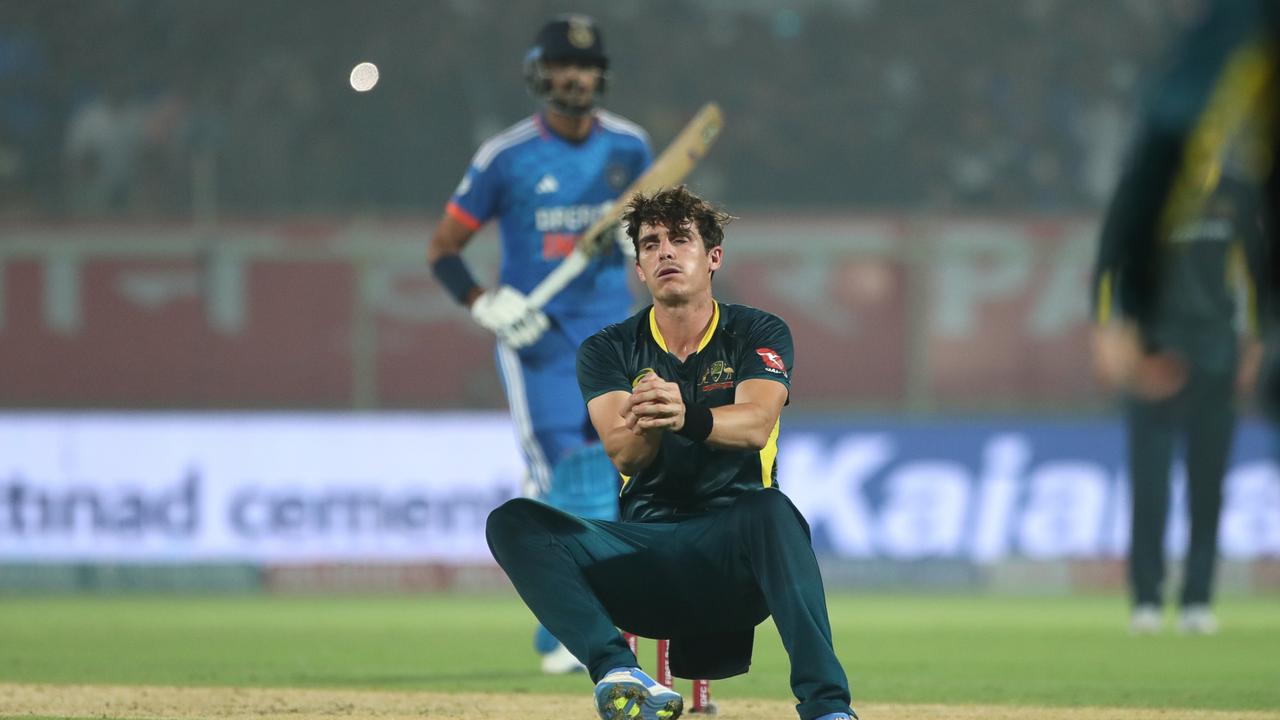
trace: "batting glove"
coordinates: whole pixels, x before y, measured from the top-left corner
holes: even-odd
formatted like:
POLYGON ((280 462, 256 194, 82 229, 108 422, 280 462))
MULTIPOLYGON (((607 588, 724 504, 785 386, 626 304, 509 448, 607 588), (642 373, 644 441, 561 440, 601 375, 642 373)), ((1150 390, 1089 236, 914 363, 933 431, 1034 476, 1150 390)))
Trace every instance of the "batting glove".
POLYGON ((493 332, 501 342, 516 350, 535 343, 549 327, 549 320, 541 310, 531 305, 524 294, 509 286, 503 286, 495 291, 486 291, 476 298, 471 307, 472 318, 481 326, 493 332))
POLYGON ((615 233, 615 241, 624 257, 634 261, 636 258, 635 246, 627 233, 628 223, 619 223, 615 233))

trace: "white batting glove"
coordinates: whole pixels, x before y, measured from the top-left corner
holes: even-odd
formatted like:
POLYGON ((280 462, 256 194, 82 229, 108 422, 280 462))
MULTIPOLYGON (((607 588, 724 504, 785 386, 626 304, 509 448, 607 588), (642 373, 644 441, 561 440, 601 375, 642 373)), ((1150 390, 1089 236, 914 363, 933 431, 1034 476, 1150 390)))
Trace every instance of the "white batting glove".
POLYGON ((631 260, 636 260, 636 255, 635 247, 627 231, 628 226, 627 223, 620 222, 617 227, 615 240, 623 256, 631 260))
POLYGON ((549 327, 549 320, 541 310, 532 306, 524 294, 509 286, 503 286, 495 291, 486 291, 476 298, 471 307, 472 318, 481 326, 495 333, 500 341, 516 350, 535 343, 549 327))
POLYGON ((530 312, 504 332, 499 333, 498 338, 514 349, 519 349, 536 343, 549 327, 549 320, 543 312, 530 307, 530 312))

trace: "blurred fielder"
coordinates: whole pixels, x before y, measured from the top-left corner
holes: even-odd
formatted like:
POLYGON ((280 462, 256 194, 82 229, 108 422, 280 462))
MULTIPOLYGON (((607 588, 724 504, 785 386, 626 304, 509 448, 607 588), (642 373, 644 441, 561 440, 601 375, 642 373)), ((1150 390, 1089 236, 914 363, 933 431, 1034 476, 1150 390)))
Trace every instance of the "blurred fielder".
POLYGON ((511 500, 490 514, 486 532, 493 554, 533 613, 589 668, 599 715, 607 720, 673 720, 683 711, 682 697, 645 674, 617 628, 646 637, 669 638, 671 670, 680 677, 717 679, 745 673, 750 664, 755 626, 772 616, 791 660, 791 685, 803 720, 853 718, 847 679, 833 648, 823 585, 805 520, 778 487, 775 462, 780 413, 788 399, 794 349, 789 328, 779 317, 750 307, 717 303, 711 293, 712 274, 722 265, 723 224, 730 218, 682 187, 632 198, 623 217, 637 254, 635 272, 653 296, 653 305, 587 339, 578 351, 577 376, 592 421, 625 482, 621 496, 622 522, 584 519, 526 499, 511 500))
MULTIPOLYGON (((1274 231, 1280 181, 1274 160, 1279 149, 1277 66, 1280 58, 1280 3, 1277 0, 1220 0, 1209 4, 1205 16, 1175 47, 1175 55, 1147 101, 1131 158, 1122 175, 1103 227, 1097 268, 1119 320, 1101 326, 1094 338, 1095 363, 1105 381, 1137 395, 1151 397, 1197 392, 1218 382, 1219 407, 1212 432, 1228 437, 1207 441, 1220 449, 1229 438, 1231 415, 1220 408, 1230 391, 1223 366, 1215 379, 1205 373, 1205 359, 1235 357, 1235 334, 1223 335, 1220 330, 1206 332, 1194 320, 1199 315, 1170 308, 1189 308, 1196 304, 1184 296, 1175 279, 1182 251, 1178 239, 1182 230, 1215 214, 1214 203, 1234 192, 1224 184, 1224 171, 1229 156, 1239 158, 1239 175, 1244 185, 1261 193, 1261 216, 1266 232, 1256 269, 1263 338, 1273 341, 1277 318, 1275 286, 1280 279, 1274 231), (1219 348, 1202 346, 1217 332, 1219 348), (1188 349, 1187 340, 1203 347, 1188 349), (1183 358, 1165 350, 1180 350, 1183 358)), ((1182 628, 1205 633, 1217 624, 1209 607, 1221 483, 1191 483, 1192 545, 1182 594, 1182 628)), ((1153 532, 1162 532, 1168 492, 1143 486, 1155 479, 1135 477, 1134 542, 1132 576, 1135 607, 1131 623, 1139 632, 1158 626, 1159 617, 1150 617, 1151 604, 1159 600, 1161 548, 1153 544, 1153 532)), ((1263 393, 1262 402, 1274 412, 1280 399, 1274 384, 1263 393)), ((1188 457, 1188 466, 1204 464, 1210 470, 1219 463, 1209 456, 1201 462, 1188 457)))
MULTIPOLYGON (((1163 624, 1165 537, 1170 499, 1170 472, 1175 446, 1181 446, 1185 460, 1191 533, 1179 599, 1181 631, 1212 634, 1217 623, 1210 609, 1224 477, 1237 419, 1236 399, 1253 390, 1262 350, 1256 335, 1256 284, 1253 274, 1260 266, 1262 228, 1256 188, 1232 178, 1223 178, 1199 215, 1175 229, 1166 242, 1163 282, 1155 320, 1143 330, 1143 355, 1132 388, 1121 388, 1127 395, 1128 466, 1132 492, 1132 516, 1129 558, 1129 577, 1133 606, 1129 630, 1138 634, 1159 632, 1163 624)), ((1117 316, 1111 290, 1112 272, 1101 265, 1095 277, 1098 318, 1103 328, 1117 316)))
MULTIPOLYGON (((570 253, 577 237, 652 161, 647 135, 635 124, 594 106, 608 79, 608 60, 598 28, 589 17, 565 14, 547 23, 539 32, 523 66, 530 93, 542 101, 542 110, 483 143, 450 200, 429 245, 428 258, 437 280, 470 311, 474 320, 497 336, 496 358, 527 467, 526 494, 580 515, 609 519, 616 517, 619 478, 600 447, 582 405, 575 380, 574 356, 581 341, 606 325, 624 319, 632 308, 622 242, 593 259, 591 266, 540 310, 529 302, 526 294, 570 253), (486 290, 477 284, 459 254, 478 229, 495 216, 499 222, 502 250, 499 288, 486 290)), ((536 642, 546 672, 582 670, 580 663, 540 627, 536 642)))

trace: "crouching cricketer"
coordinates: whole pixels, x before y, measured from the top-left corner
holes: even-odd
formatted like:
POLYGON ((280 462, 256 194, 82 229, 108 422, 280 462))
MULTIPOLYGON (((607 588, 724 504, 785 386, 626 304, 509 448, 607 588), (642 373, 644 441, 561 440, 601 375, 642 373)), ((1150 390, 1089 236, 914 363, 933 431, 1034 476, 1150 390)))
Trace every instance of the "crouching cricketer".
POLYGON ((793 350, 789 327, 775 315, 745 306, 716 303, 711 292, 712 276, 723 262, 723 226, 731 218, 683 187, 632 197, 623 218, 636 251, 635 272, 654 298, 652 306, 589 337, 577 351, 577 375, 591 421, 625 481, 620 496, 621 522, 580 518, 531 499, 513 499, 491 512, 486 529, 490 549, 534 614, 587 667, 594 682, 597 710, 605 720, 675 720, 684 709, 681 696, 644 673, 618 629, 652 638, 669 638, 671 670, 680 677, 718 679, 745 673, 750 664, 755 626, 772 616, 791 661, 791 684, 802 720, 852 719, 847 678, 834 651, 823 586, 806 522, 777 484, 775 461, 780 412, 788 399, 793 350))

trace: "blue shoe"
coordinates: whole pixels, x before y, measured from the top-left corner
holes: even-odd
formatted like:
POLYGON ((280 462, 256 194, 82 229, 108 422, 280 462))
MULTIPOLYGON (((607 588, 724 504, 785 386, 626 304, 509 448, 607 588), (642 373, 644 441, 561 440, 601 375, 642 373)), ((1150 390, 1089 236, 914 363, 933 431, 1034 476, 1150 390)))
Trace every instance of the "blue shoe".
POLYGON ((840 712, 830 713, 814 719, 815 720, 858 720, 856 716, 848 713, 840 712))
POLYGON ((677 720, 683 711, 683 699, 678 693, 658 683, 638 668, 616 668, 605 675, 596 685, 594 693, 598 712, 602 720, 677 720))

